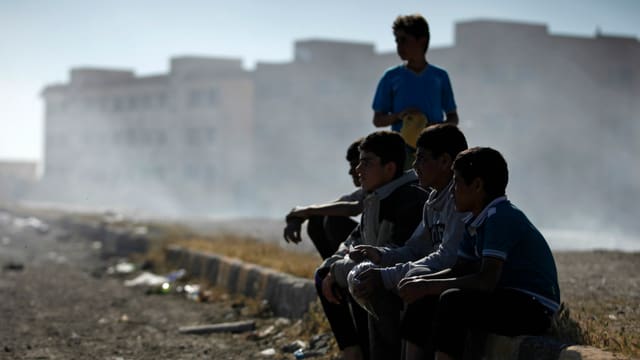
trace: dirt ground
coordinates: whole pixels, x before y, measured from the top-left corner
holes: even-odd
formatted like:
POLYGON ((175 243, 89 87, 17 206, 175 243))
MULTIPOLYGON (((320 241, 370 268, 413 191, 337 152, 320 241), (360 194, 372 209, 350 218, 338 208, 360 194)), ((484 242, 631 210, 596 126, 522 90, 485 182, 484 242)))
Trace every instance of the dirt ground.
POLYGON ((290 340, 284 333, 290 333, 299 323, 285 319, 277 319, 262 315, 260 306, 252 306, 249 302, 221 294, 214 294, 214 301, 203 303, 190 300, 180 294, 148 295, 144 289, 123 286, 123 278, 106 275, 105 268, 114 260, 101 260, 93 243, 53 226, 47 231, 17 220, 4 212, 0 212, 0 316, 0 359, 105 359, 114 360, 137 359, 250 359, 255 358, 294 359, 293 353, 284 354, 280 348, 290 340), (235 334, 225 333, 200 335, 185 335, 178 332, 178 327, 244 320, 256 319, 256 332, 235 334), (266 357, 259 352, 271 348, 276 350, 276 356, 266 357))
MULTIPOLYGON (((282 347, 297 339, 310 343, 313 339, 297 336, 301 321, 273 318, 253 301, 214 293, 213 301, 202 303, 189 300, 180 294, 148 295, 143 289, 124 287, 122 277, 107 275, 106 268, 114 263, 116 259, 102 259, 94 243, 53 225, 47 228, 35 221, 15 217, 0 210, 0 339, 0 359, 100 359, 117 360, 140 359, 295 359, 290 350, 283 352, 282 347), (178 327, 252 319, 256 321, 256 331, 237 334, 184 335, 178 332, 178 327), (259 353, 270 348, 275 349, 275 355, 269 356, 259 353)), ((577 318, 593 344, 612 351, 620 351, 637 356, 640 352, 640 253, 591 251, 555 253, 563 300, 570 306, 572 318, 577 318)), ((336 347, 329 346, 329 353, 313 359, 332 359, 336 347)))

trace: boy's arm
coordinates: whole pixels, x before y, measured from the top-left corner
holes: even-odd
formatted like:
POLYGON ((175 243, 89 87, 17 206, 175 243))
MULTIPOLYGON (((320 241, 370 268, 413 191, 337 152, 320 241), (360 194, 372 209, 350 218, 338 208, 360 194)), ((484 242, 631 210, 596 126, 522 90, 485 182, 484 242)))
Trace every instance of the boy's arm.
POLYGON ((384 127, 392 125, 394 123, 399 120, 399 118, 397 114, 390 113, 374 112, 373 121, 374 126, 379 127, 384 127))
POLYGON ((482 260, 479 271, 466 275, 454 277, 441 277, 447 275, 446 270, 442 272, 418 277, 412 277, 404 279, 399 283, 398 288, 399 295, 407 302, 411 303, 422 297, 433 295, 438 295, 447 290, 454 288, 484 291, 493 291, 498 283, 503 268, 504 260, 494 257, 484 256, 482 260))
POLYGON ((336 202, 321 204, 316 204, 300 207, 296 207, 290 211, 286 218, 297 217, 306 219, 312 216, 346 216, 344 217, 356 216, 362 212, 363 205, 361 201, 336 201, 336 202))

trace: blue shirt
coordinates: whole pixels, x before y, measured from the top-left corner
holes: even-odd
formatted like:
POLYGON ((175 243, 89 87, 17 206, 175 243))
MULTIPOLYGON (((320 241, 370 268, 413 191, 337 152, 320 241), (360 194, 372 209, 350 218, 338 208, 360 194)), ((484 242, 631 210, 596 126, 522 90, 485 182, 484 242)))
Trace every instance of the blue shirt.
MULTIPOLYGON (((388 69, 384 74, 379 83, 374 97, 372 107, 374 111, 387 114, 400 112, 410 108, 418 108, 425 115, 430 123, 436 123, 443 122, 445 113, 456 111, 456 105, 449 77, 446 71, 429 63, 426 68, 418 74, 401 65, 388 69)), ((399 131, 402 126, 402 121, 396 121, 392 126, 392 130, 399 131)))
POLYGON ((459 257, 474 260, 479 260, 483 257, 492 257, 504 260, 502 272, 497 287, 515 289, 531 295, 538 301, 555 312, 559 309, 560 297, 556 268, 552 253, 546 241, 542 235, 521 211, 504 197, 500 197, 493 201, 475 218, 470 217, 466 219, 466 231, 458 252, 459 257))

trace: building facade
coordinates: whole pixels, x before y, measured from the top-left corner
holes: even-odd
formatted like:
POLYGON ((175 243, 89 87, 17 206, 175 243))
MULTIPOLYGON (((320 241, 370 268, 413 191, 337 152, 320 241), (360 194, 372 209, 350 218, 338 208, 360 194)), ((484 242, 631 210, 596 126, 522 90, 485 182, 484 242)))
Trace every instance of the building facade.
POLYGON ((159 76, 137 77, 130 71, 85 68, 73 69, 69 84, 49 86, 42 92, 46 103, 44 176, 38 194, 52 201, 71 202, 97 206, 156 210, 160 213, 202 212, 214 205, 231 207, 236 193, 241 191, 242 179, 246 179, 251 166, 253 123, 253 82, 250 74, 243 70, 239 59, 183 57, 171 59, 170 73, 159 76))

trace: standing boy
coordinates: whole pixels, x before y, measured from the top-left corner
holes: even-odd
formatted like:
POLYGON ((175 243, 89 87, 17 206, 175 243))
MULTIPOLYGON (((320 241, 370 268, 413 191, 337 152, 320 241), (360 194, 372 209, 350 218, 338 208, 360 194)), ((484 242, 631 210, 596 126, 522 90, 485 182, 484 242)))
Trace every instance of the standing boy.
POLYGON ((339 347, 345 359, 363 359, 368 351, 367 313, 353 302, 347 290, 347 273, 357 264, 348 256, 349 246, 363 244, 378 246, 402 246, 421 220, 421 210, 427 197, 426 192, 417 186, 415 172, 403 172, 403 164, 405 160, 405 143, 398 133, 387 131, 380 131, 368 135, 360 146, 359 164, 356 169, 362 188, 368 194, 365 198, 361 222, 336 253, 325 261, 316 272, 316 286, 320 300, 339 347), (349 308, 349 302, 352 303, 353 314, 349 308))
POLYGON ((415 151, 416 140, 421 130, 428 124, 432 123, 449 122, 457 125, 459 121, 451 83, 446 71, 427 62, 426 57, 430 39, 429 27, 425 18, 418 14, 398 16, 392 26, 396 44, 397 54, 404 63, 388 69, 384 74, 378 84, 372 107, 374 112, 373 123, 376 127, 382 127, 391 126, 392 130, 401 132, 408 147, 408 154, 412 156, 415 151))
MULTIPOLYGON (((559 309, 560 297, 555 262, 546 240, 521 211, 507 200, 505 193, 508 177, 507 163, 499 152, 490 148, 472 148, 459 154, 453 165, 455 202, 457 210, 472 212, 466 220, 466 231, 458 253, 458 260, 454 267, 437 273, 404 278, 398 286, 399 295, 409 304, 402 323, 402 336, 416 349, 435 350, 437 359, 462 358, 466 334, 472 329, 510 336, 542 334, 550 327, 553 314, 559 309)), ((420 358, 421 353, 408 351, 407 359, 420 358)))
POLYGON ((368 299, 375 297, 371 304, 374 308, 377 318, 369 316, 371 359, 394 359, 399 357, 401 340, 399 333, 400 315, 403 305, 401 300, 395 293, 396 288, 401 279, 411 270, 423 273, 436 272, 452 266, 456 261, 458 248, 464 231, 463 217, 468 214, 456 211, 452 195, 453 183, 452 163, 460 151, 467 149, 467 142, 463 133, 454 124, 438 124, 429 126, 423 131, 418 139, 416 159, 413 166, 418 176, 421 187, 431 190, 423 211, 423 219, 404 246, 393 248, 387 247, 357 246, 350 256, 354 257, 359 252, 381 268, 370 268, 357 276, 358 284, 354 288, 354 297, 368 299))

